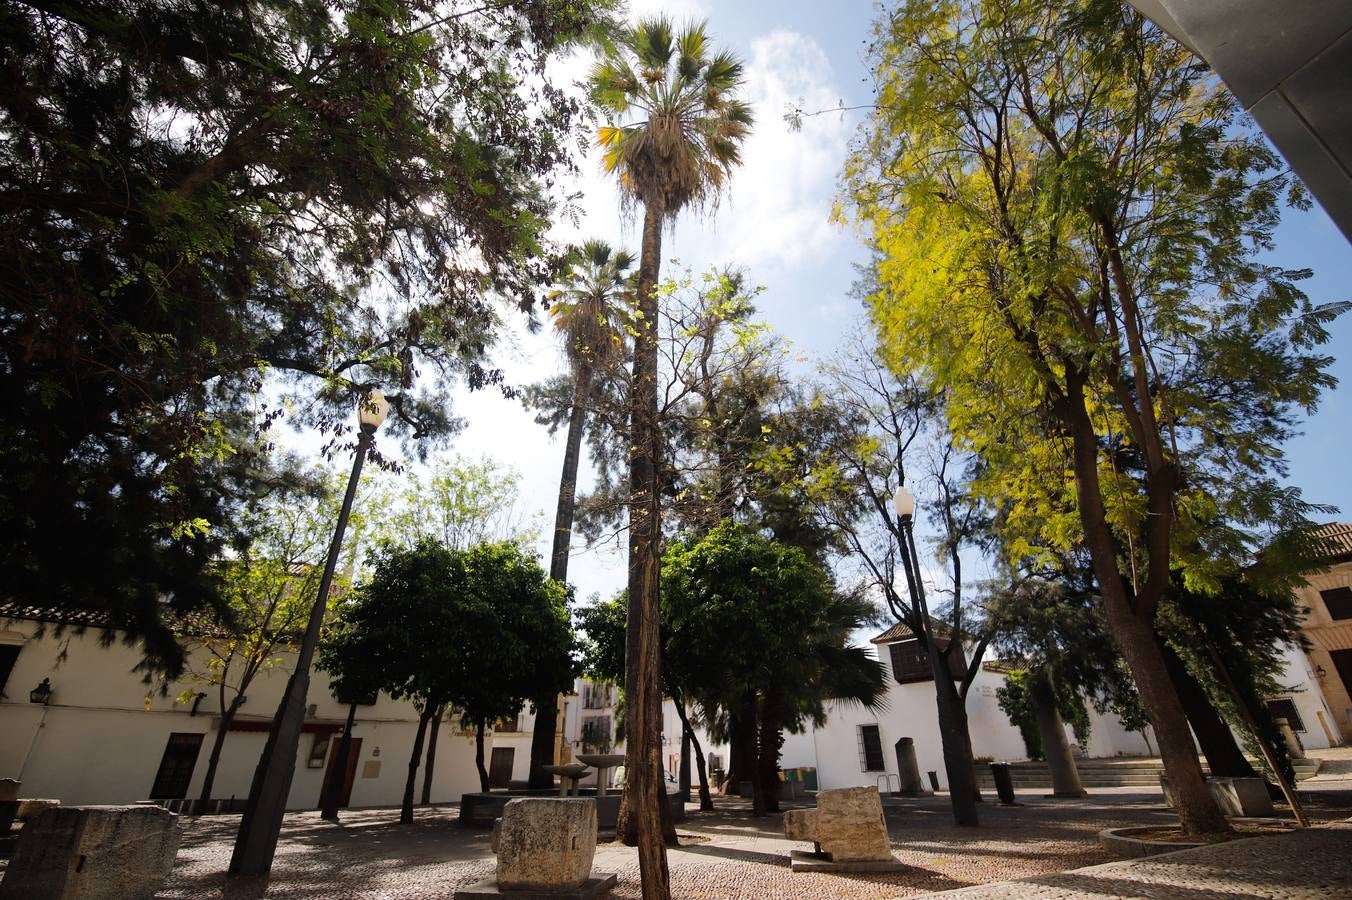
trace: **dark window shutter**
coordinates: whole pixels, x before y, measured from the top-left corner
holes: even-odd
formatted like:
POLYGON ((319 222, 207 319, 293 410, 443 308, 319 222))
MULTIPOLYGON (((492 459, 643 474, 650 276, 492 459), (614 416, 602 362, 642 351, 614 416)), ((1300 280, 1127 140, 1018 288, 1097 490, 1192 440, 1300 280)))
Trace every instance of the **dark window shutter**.
MULTIPOLYGON (((888 644, 895 681, 902 684, 933 680, 933 674, 926 650, 917 639, 888 644)), ((947 660, 950 673, 955 681, 959 681, 966 675, 966 662, 962 647, 958 646, 948 655, 947 660)), ((937 637, 934 642, 940 653, 948 646, 948 641, 937 637)))
POLYGON ((1293 731, 1303 733, 1306 729, 1293 701, 1288 699, 1267 700, 1268 710, 1274 718, 1285 718, 1293 731))
POLYGON ((1320 591, 1320 595, 1331 618, 1335 620, 1352 619, 1352 588, 1347 586, 1320 591))
POLYGON ((889 649, 894 677, 897 682, 902 684, 932 680, 932 672, 925 650, 917 639, 889 644, 889 649))

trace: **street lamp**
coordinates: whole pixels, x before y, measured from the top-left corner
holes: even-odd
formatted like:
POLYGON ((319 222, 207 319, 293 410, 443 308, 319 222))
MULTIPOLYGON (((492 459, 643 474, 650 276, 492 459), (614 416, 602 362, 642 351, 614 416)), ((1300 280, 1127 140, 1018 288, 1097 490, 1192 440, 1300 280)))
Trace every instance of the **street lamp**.
POLYGON ((898 541, 900 549, 903 568, 913 608, 918 615, 927 615, 923 587, 920 576, 913 537, 913 521, 916 504, 915 496, 901 483, 897 489, 893 498, 893 504, 897 519, 898 541))
POLYGON ((264 875, 270 871, 293 778, 303 720, 305 715, 311 663, 315 652, 331 586, 363 463, 378 429, 388 413, 389 405, 380 390, 372 390, 358 403, 359 437, 352 469, 325 567, 292 675, 276 714, 253 780, 228 870, 231 875, 264 875))

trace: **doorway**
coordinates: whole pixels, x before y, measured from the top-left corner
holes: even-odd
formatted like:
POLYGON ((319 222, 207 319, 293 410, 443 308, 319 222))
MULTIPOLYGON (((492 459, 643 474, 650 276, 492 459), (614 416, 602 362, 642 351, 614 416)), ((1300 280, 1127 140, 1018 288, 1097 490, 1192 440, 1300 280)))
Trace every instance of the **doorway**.
MULTIPOLYGON (((349 754, 342 777, 341 791, 338 797, 338 808, 347 808, 349 805, 362 742, 362 738, 351 738, 349 754)), ((341 740, 341 736, 334 736, 331 741, 321 800, 325 792, 338 776, 335 767, 338 754, 338 747, 341 740)))
POLYGON ((489 773, 489 781, 490 789, 497 788, 509 788, 514 763, 515 747, 493 747, 491 755, 489 773))

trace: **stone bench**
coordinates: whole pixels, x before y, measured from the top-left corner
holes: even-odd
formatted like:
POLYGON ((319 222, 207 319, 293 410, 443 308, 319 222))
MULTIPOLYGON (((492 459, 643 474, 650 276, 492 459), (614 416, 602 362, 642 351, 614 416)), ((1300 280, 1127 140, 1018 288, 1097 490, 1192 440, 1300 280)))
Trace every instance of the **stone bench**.
POLYGON ((173 867, 181 835, 177 816, 160 807, 138 806, 77 806, 48 808, 26 823, 0 886, 0 900, 146 900, 154 896, 173 867))

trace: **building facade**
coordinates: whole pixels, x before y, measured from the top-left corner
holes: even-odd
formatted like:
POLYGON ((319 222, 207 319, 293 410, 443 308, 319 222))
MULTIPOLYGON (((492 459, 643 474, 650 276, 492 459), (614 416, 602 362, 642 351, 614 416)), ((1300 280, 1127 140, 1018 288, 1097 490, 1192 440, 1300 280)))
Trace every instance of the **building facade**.
MULTIPOLYGON (((901 738, 911 738, 922 777, 932 771, 941 787, 947 788, 932 675, 918 643, 904 628, 896 627, 872 639, 888 685, 884 705, 872 711, 856 703, 830 701, 827 722, 819 728, 810 724, 802 734, 785 734, 783 767, 816 766, 819 787, 830 788, 874 785, 884 790, 897 787, 899 776, 895 746, 901 738)), ((1327 688, 1329 677, 1319 678, 1310 660, 1299 647, 1284 647, 1285 669, 1279 681, 1284 690, 1268 702, 1273 712, 1288 719, 1306 749, 1319 749, 1343 742, 1336 733, 1318 724, 1333 717, 1320 686, 1327 688)), ((1025 760, 1027 751, 1019 732, 999 706, 996 692, 1006 679, 999 666, 986 663, 976 675, 966 701, 973 755, 982 760, 1025 760)), ((1154 756, 1157 745, 1149 727, 1144 734, 1127 730, 1116 715, 1098 713, 1089 707, 1091 730, 1086 744, 1079 748, 1069 725, 1066 737, 1082 756, 1090 758, 1154 756)))
POLYGON ((1323 732, 1329 740, 1352 741, 1352 525, 1339 523, 1326 526, 1323 533, 1338 549, 1326 570, 1309 577, 1305 586, 1298 591, 1298 598, 1307 611, 1303 632, 1309 643, 1307 664, 1313 673, 1312 681, 1322 696, 1326 709, 1318 712, 1316 721, 1300 724, 1307 735, 1312 728, 1323 732))
MULTIPOLYGON (((118 639, 104 647, 97 629, 57 634, 56 623, 32 618, 0 619, 0 775, 22 781, 21 796, 59 799, 66 804, 126 804, 148 799, 170 801, 198 798, 221 718, 217 691, 188 680, 148 686, 137 669, 140 651, 118 639), (50 690, 49 703, 34 703, 29 695, 45 681, 50 690), (185 689, 205 694, 191 703, 176 702, 185 689)), ((380 694, 373 705, 358 707, 353 733, 354 748, 342 781, 348 805, 359 807, 395 806, 401 802, 419 715, 411 704, 380 694)), ((215 799, 243 801, 248 794, 254 772, 293 663, 294 654, 278 654, 282 664, 260 673, 247 692, 247 700, 227 733, 212 792, 215 799)), ((312 671, 307 709, 288 809, 315 809, 348 711, 332 697, 325 672, 312 671)), ((457 722, 443 722, 438 742, 431 801, 445 802, 479 789, 473 737, 460 731, 457 722)), ((423 774, 420 770, 416 789, 421 792, 423 774)))

